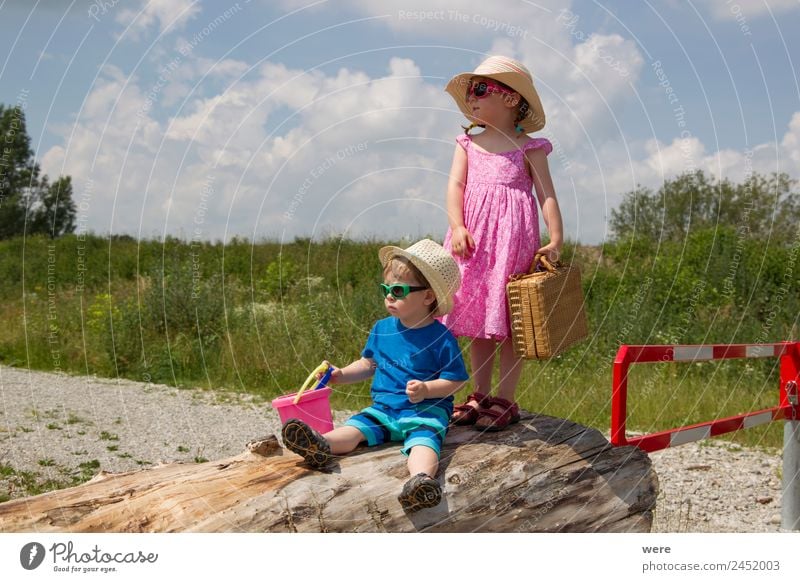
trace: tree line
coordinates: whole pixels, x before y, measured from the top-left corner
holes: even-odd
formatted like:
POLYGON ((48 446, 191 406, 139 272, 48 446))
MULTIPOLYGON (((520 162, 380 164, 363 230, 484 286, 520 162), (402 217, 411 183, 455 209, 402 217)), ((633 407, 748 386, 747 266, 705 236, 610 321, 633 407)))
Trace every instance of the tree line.
POLYGON ((71 176, 62 176, 52 182, 47 175, 42 174, 32 149, 26 126, 24 111, 18 106, 8 108, 0 104, 0 239, 12 238, 16 236, 42 234, 54 238, 75 231, 76 206, 72 198, 71 176))
POLYGON ((712 180, 701 171, 694 171, 668 180, 656 191, 641 186, 625 194, 619 207, 611 212, 610 227, 614 241, 633 240, 655 242, 684 241, 690 233, 732 227, 742 239, 760 238, 765 243, 783 246, 797 237, 797 226, 800 222, 800 195, 793 191, 798 182, 784 173, 767 176, 753 173, 737 184, 727 179, 712 180))

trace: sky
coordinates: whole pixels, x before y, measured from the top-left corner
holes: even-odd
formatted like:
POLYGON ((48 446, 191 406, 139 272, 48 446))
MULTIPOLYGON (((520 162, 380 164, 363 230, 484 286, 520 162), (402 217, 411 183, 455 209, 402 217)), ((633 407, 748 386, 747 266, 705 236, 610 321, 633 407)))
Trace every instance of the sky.
POLYGON ((343 235, 354 239, 443 238, 447 227, 444 198, 456 138, 465 120, 443 89, 450 76, 473 69, 491 53, 519 58, 532 72, 548 121, 538 136, 550 139, 555 147, 548 159, 562 211, 566 239, 596 245, 609 237, 608 219, 625 194, 640 185, 652 189, 685 171, 703 170, 715 178, 741 181, 753 173, 783 172, 800 179, 800 38, 800 3, 796 0, 529 1, 355 0, 205 0, 0 0, 0 104, 23 107, 32 144, 44 174, 72 176, 79 232, 226 241, 234 236, 285 241, 343 235))

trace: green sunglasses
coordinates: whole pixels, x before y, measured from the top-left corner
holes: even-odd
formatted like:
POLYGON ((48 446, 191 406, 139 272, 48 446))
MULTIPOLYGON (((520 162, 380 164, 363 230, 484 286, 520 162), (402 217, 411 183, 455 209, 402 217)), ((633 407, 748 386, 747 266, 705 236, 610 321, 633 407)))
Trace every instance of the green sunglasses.
POLYGON ((406 297, 409 293, 428 289, 428 287, 418 286, 410 286, 406 284, 396 284, 388 285, 380 283, 379 285, 382 290, 382 295, 384 296, 390 295, 395 299, 401 299, 406 297))

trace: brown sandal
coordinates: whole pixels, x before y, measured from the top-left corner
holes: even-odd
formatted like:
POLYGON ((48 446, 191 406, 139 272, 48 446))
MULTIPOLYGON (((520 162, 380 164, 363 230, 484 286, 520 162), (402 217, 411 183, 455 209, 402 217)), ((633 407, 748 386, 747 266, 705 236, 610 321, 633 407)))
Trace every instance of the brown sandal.
POLYGON ((483 408, 488 400, 490 400, 489 396, 476 391, 469 395, 465 403, 460 405, 455 406, 450 421, 452 425, 474 425, 479 416, 479 409, 483 408), (478 408, 471 406, 469 402, 477 402, 478 408))
POLYGON ((419 473, 406 482, 401 493, 398 497, 399 502, 405 511, 410 512, 414 512, 424 508, 434 507, 440 503, 442 499, 442 489, 440 483, 435 479, 424 473, 419 473))
POLYGON ((478 417, 474 424, 475 430, 496 431, 500 431, 505 429, 511 424, 518 422, 520 419, 519 408, 516 403, 499 397, 494 397, 484 401, 483 406, 478 413, 478 417), (498 406, 504 409, 499 411, 492 408, 494 406, 498 406))
POLYGON ((316 469, 322 469, 333 459, 329 443, 314 429, 302 421, 292 418, 285 423, 282 428, 282 438, 286 447, 291 451, 303 457, 307 464, 316 469))

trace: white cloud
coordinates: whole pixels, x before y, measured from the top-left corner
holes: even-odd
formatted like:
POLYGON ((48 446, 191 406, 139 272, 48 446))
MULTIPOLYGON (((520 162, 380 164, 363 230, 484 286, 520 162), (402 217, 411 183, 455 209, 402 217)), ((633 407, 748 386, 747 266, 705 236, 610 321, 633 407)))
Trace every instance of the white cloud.
MULTIPOLYGON (((318 222, 318 232, 348 230, 348 234, 393 236, 408 229, 443 235, 446 224, 443 207, 446 172, 453 149, 454 128, 461 119, 439 87, 424 83, 418 65, 407 59, 389 59, 386 74, 373 78, 358 70, 342 69, 331 75, 288 68, 278 63, 265 63, 251 80, 238 80, 216 95, 193 99, 167 123, 156 121, 147 108, 146 92, 138 78, 125 78, 118 69, 107 69, 94 87, 74 127, 60 129, 66 144, 51 149, 41 160, 46 173, 73 175, 76 201, 87 188, 94 193, 83 221, 98 232, 135 232, 151 237, 165 231, 191 237, 197 227, 203 238, 221 237, 227 232, 249 235, 306 234, 318 222), (409 206, 426 211, 403 220, 393 219, 409 206), (277 129, 292 114, 287 126, 277 129), (431 135, 445 139, 424 140, 431 135)), ((157 99, 152 106, 164 106, 157 99)))
POLYGON ((149 54, 152 65, 158 71, 163 86, 160 90, 159 98, 163 106, 170 107, 178 103, 186 97, 193 91, 198 91, 200 83, 229 83, 247 73, 250 68, 248 64, 242 61, 233 59, 215 59, 193 56, 186 39, 180 38, 171 52, 157 44, 149 54))
POLYGON ((157 26, 159 33, 163 33, 170 29, 174 31, 183 27, 191 19, 198 15, 201 11, 200 2, 194 0, 140 0, 139 6, 132 8, 121 8, 115 20, 127 28, 125 36, 135 40, 139 38, 142 33, 153 26, 157 26))
MULTIPOLYGON (((267 118, 265 107, 260 110, 255 108, 256 103, 249 91, 238 89, 230 89, 219 95, 206 99, 199 99, 193 102, 192 106, 193 112, 188 115, 173 119, 170 124, 166 135, 169 139, 178 140, 191 140, 201 144, 222 144, 230 135, 231 131, 239 125, 242 119, 249 116, 248 124, 260 128, 267 118)), ((254 146, 258 144, 259 138, 263 133, 256 129, 254 146)))
POLYGON ((794 171, 792 175, 796 176, 800 174, 800 112, 796 112, 792 117, 789 126, 789 131, 785 134, 781 144, 782 148, 791 162, 793 166, 794 171))
POLYGON ((750 149, 724 149, 708 153, 705 147, 696 137, 676 138, 668 146, 651 139, 647 143, 645 148, 649 155, 636 164, 639 175, 652 184, 659 184, 664 178, 674 176, 687 171, 701 170, 710 175, 720 178, 727 178, 735 182, 745 180, 752 172, 768 175, 774 172, 784 172, 794 176, 800 174, 800 148, 797 141, 800 136, 800 112, 795 114, 781 142, 764 143, 756 145, 750 149))
POLYGON ((649 176, 667 176, 696 171, 702 164, 705 151, 705 147, 698 138, 693 136, 682 138, 675 138, 670 145, 664 145, 653 139, 646 142, 645 149, 650 155, 643 160, 643 165, 650 170, 649 176))
MULTIPOLYGON (((75 202, 79 204, 79 223, 99 232, 138 232, 143 197, 150 187, 166 193, 165 183, 159 175, 149 178, 157 163, 179 164, 179 159, 159 150, 161 131, 159 124, 150 117, 144 108, 147 99, 136 83, 136 78, 124 78, 116 68, 105 68, 88 98, 74 125, 59 130, 64 137, 64 145, 51 148, 42 158, 42 168, 50 175, 68 174, 73 178, 75 202)), ((151 236, 158 231, 146 228, 145 232, 151 236)))
MULTIPOLYGON (((587 40, 574 47, 574 64, 568 69, 567 78, 568 82, 557 82, 563 101, 570 111, 563 111, 567 115, 555 117, 566 121, 574 118, 583 128, 611 122, 615 107, 633 97, 632 87, 638 79, 643 59, 634 43, 617 35, 590 35, 587 40)), ((563 108, 555 104, 552 108, 555 112, 563 108)))

